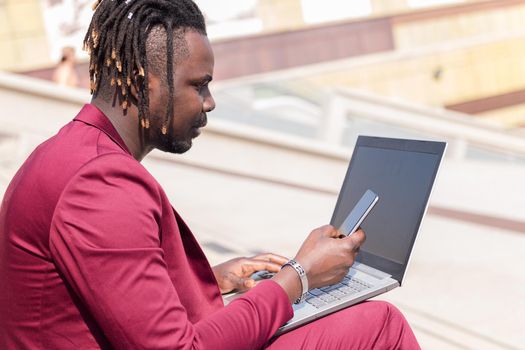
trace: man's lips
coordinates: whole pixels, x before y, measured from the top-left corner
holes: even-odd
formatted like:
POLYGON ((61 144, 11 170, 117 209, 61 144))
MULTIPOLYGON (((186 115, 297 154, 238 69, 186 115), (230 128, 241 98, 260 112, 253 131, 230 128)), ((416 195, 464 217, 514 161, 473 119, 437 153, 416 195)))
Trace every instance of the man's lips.
POLYGON ((207 118, 206 114, 202 114, 202 115, 199 119, 194 125, 193 127, 197 129, 200 128, 205 127, 207 124, 207 118))
POLYGON ((198 120, 193 126, 192 128, 193 132, 193 137, 198 137, 196 136, 200 135, 200 128, 202 128, 206 126, 207 124, 207 119, 206 114, 202 114, 200 118, 198 120))

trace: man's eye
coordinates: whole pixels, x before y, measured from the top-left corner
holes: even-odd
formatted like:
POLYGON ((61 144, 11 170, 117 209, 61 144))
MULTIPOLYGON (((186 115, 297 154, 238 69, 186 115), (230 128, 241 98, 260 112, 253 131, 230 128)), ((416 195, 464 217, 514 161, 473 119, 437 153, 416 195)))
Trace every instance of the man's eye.
POLYGON ((195 87, 199 92, 206 88, 208 85, 208 83, 199 83, 201 84, 196 84, 195 87))

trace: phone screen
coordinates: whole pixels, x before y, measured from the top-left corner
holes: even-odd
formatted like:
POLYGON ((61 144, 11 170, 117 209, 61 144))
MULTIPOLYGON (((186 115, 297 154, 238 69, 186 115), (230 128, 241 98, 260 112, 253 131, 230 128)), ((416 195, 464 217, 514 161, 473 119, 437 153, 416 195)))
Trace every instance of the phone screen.
POLYGON ((377 194, 370 190, 367 190, 349 214, 339 229, 342 233, 348 236, 354 233, 359 227, 368 214, 378 201, 379 197, 377 194))

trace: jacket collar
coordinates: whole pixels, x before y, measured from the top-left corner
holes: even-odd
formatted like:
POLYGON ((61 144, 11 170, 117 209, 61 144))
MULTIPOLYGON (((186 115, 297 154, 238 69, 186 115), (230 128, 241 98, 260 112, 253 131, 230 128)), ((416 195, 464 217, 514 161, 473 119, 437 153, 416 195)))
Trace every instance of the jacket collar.
POLYGON ((106 117, 102 111, 92 104, 85 104, 83 107, 74 119, 74 121, 79 121, 97 128, 106 134, 112 140, 117 144, 127 153, 131 156, 131 153, 113 125, 110 120, 106 117))

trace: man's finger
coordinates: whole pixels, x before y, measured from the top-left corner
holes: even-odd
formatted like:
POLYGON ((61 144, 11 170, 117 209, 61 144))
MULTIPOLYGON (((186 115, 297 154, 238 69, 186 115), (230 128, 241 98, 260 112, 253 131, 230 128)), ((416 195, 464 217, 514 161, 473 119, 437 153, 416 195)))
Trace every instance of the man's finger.
POLYGON ((263 260, 271 262, 282 265, 283 265, 290 260, 289 259, 283 256, 272 253, 263 253, 265 254, 260 254, 253 257, 251 259, 259 260, 263 260))
POLYGON ((352 241, 352 243, 356 248, 356 249, 362 245, 365 241, 366 240, 366 236, 363 230, 361 229, 359 229, 351 235, 347 237, 344 238, 344 239, 352 241))
POLYGON ((323 235, 333 238, 337 238, 341 236, 341 232, 339 231, 334 227, 330 225, 326 225, 321 228, 322 230, 323 235))
POLYGON ((255 286, 255 280, 251 279, 244 279, 243 285, 245 289, 246 288, 249 289, 255 286))
POLYGON ((251 274, 258 271, 266 270, 272 272, 279 272, 282 266, 282 264, 278 264, 273 262, 261 260, 251 259, 244 264, 244 268, 251 271, 248 272, 251 274))

